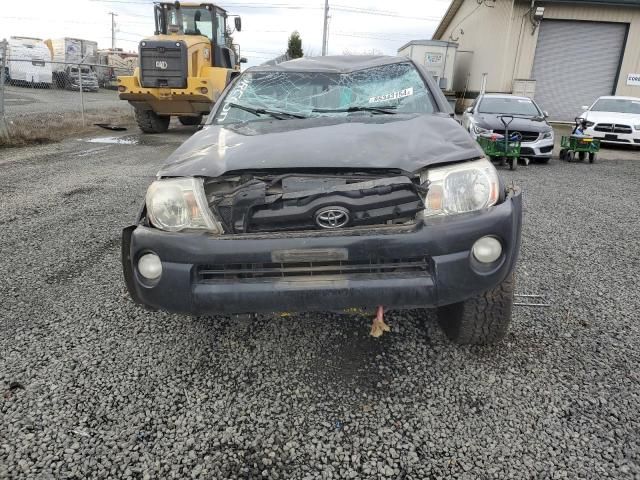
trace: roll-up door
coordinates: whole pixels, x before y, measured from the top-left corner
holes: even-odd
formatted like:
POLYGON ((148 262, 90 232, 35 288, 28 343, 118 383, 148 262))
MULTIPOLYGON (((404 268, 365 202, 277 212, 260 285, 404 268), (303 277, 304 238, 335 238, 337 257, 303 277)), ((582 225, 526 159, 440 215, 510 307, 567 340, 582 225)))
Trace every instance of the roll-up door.
POLYGON ((581 113, 581 105, 590 105, 598 96, 614 94, 628 27, 626 23, 614 23, 558 20, 542 20, 540 27, 532 74, 532 78, 536 80, 536 90, 535 99, 542 109, 548 111, 552 120, 572 120, 581 113))

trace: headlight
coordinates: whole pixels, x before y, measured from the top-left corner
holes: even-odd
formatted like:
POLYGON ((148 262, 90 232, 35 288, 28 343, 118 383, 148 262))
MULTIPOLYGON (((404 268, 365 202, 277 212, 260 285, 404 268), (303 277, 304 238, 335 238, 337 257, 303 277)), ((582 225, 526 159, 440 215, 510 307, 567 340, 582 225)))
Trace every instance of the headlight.
POLYGON ((553 130, 547 132, 543 132, 542 137, 542 139, 546 139, 553 138, 554 134, 553 135, 553 130))
POLYGON ((634 126, 635 130, 640 130, 640 124, 634 126))
POLYGON ((425 201, 424 216, 447 215, 469 212, 495 205, 499 197, 499 179, 496 169, 488 159, 482 159, 476 161, 466 162, 449 166, 426 170, 421 176, 422 182, 429 181, 428 191, 425 201))
POLYGON ((489 133, 493 133, 493 131, 492 130, 483 128, 478 126, 478 125, 474 123, 472 124, 473 132, 477 135, 489 133))
POLYGON ((199 178, 177 178, 154 181, 148 189, 146 196, 146 204, 150 222, 158 229, 173 232, 188 229, 195 229, 208 230, 215 233, 222 233, 222 228, 213 216, 208 206, 203 186, 203 180, 199 178))

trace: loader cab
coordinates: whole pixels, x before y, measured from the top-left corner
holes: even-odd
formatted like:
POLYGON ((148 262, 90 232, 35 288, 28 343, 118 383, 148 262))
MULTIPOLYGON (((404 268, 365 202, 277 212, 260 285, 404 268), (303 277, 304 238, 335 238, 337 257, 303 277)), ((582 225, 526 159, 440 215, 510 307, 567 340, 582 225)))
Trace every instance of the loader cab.
MULTIPOLYGON (((180 2, 168 3, 161 2, 154 6, 154 11, 156 35, 199 36, 206 37, 211 44, 211 51, 213 52, 212 65, 218 67, 232 69, 238 65, 239 60, 234 49, 229 45, 227 33, 227 11, 213 4, 204 3, 198 4, 181 4, 180 2)), ((240 18, 236 16, 235 27, 239 32, 241 24, 240 18)))

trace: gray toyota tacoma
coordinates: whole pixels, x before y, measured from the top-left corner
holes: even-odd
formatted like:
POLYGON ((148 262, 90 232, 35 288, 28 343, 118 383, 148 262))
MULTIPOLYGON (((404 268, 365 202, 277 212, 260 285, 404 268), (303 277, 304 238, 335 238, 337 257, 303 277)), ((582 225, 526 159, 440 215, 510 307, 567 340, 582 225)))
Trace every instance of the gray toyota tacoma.
POLYGON ((218 314, 295 311, 337 311, 353 308, 377 308, 379 320, 384 309, 436 308, 439 321, 448 337, 459 343, 490 343, 503 338, 511 320, 514 284, 513 273, 519 250, 521 225, 521 198, 518 192, 505 187, 493 165, 454 118, 446 100, 427 72, 407 58, 380 56, 329 56, 294 60, 276 65, 249 68, 229 85, 217 101, 205 126, 175 151, 147 190, 145 202, 133 224, 123 230, 122 257, 126 285, 133 300, 151 308, 193 314, 218 314))

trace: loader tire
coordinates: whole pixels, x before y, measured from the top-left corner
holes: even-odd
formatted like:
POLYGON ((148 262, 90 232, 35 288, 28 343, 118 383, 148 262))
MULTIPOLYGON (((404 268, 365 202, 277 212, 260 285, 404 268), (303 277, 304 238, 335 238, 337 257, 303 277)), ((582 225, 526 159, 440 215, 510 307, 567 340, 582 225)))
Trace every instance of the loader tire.
POLYGON ((438 321, 448 338, 452 341, 459 344, 474 344, 478 345, 496 343, 506 335, 511 321, 514 292, 514 276, 513 271, 502 283, 493 289, 461 302, 437 308, 438 321))
POLYGON ((154 111, 148 110, 135 109, 135 119, 140 129, 145 133, 163 133, 167 131, 170 123, 170 116, 157 115, 154 111))
POLYGON ((198 115, 200 116, 179 116, 178 119, 181 124, 185 126, 195 126, 200 125, 200 124, 202 120, 202 115, 198 115))

